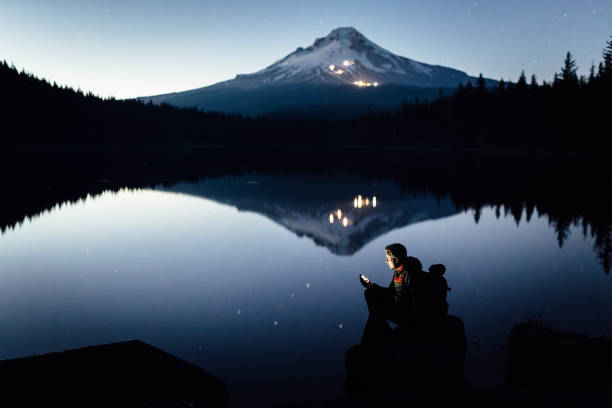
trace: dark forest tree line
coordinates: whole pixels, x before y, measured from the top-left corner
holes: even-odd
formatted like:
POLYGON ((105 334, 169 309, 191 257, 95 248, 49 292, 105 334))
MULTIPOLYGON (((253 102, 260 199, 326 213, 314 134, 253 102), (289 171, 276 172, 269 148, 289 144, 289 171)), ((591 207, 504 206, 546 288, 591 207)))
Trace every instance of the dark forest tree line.
POLYGON ((496 88, 487 88, 481 74, 477 82, 462 84, 452 96, 443 96, 432 102, 413 101, 403 103, 395 112, 372 112, 355 120, 302 119, 295 117, 269 119, 264 117, 252 118, 163 105, 159 106, 132 100, 103 99, 91 94, 47 82, 25 72, 19 72, 5 62, 0 63, 0 85, 3 92, 0 105, 4 129, 0 141, 3 145, 158 146, 200 144, 211 145, 246 145, 255 146, 292 145, 317 147, 355 145, 368 146, 393 145, 455 149, 476 148, 509 149, 531 149, 561 151, 599 151, 610 148, 607 116, 612 88, 612 39, 603 51, 603 58, 598 67, 592 66, 588 77, 578 76, 576 64, 569 52, 560 71, 551 83, 539 83, 533 75, 528 83, 524 71, 516 83, 500 81, 496 88))
POLYGON ((506 83, 502 79, 494 89, 486 87, 481 74, 476 83, 462 84, 451 97, 441 97, 432 103, 420 102, 405 103, 396 111, 390 114, 372 113, 361 120, 359 124, 370 135, 378 132, 386 137, 388 144, 409 144, 466 148, 534 149, 570 151, 609 149, 611 145, 607 120, 611 104, 612 86, 612 39, 603 51, 603 59, 597 68, 593 64, 588 77, 578 76, 576 63, 568 52, 559 73, 551 83, 539 83, 533 74, 528 82, 524 70, 516 83, 506 83))

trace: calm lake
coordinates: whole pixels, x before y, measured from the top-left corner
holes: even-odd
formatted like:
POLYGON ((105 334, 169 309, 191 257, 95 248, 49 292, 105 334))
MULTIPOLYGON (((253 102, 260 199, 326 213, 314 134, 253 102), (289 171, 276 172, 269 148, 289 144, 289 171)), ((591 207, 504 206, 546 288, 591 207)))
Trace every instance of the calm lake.
POLYGON ((512 324, 534 318, 559 330, 577 331, 592 336, 612 336, 612 277, 606 272, 603 237, 575 216, 560 230, 561 215, 552 218, 535 204, 473 206, 448 195, 406 188, 391 179, 370 179, 346 172, 308 174, 250 173, 154 186, 150 188, 107 191, 76 202, 63 203, 5 229, 0 238, 0 360, 135 338, 159 347, 226 380, 232 406, 247 406, 254 401, 286 402, 315 400, 343 395, 344 351, 359 342, 368 313, 358 275, 365 272, 374 282, 387 286, 391 275, 384 262, 384 246, 400 241, 426 266, 443 262, 447 267, 450 313, 463 318, 470 347, 466 362, 467 381, 475 385, 504 380, 504 345, 512 324))

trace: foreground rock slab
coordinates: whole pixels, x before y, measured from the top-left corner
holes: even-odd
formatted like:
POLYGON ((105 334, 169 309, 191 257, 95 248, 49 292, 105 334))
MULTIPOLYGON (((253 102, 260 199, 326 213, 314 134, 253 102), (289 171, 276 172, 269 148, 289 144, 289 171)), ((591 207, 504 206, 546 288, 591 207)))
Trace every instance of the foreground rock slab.
POLYGON ((394 330, 392 342, 369 349, 359 345, 352 346, 345 354, 345 365, 346 371, 345 388, 349 393, 358 394, 392 391, 411 391, 426 388, 434 389, 464 387, 464 363, 467 344, 463 322, 459 317, 450 315, 438 326, 426 335, 415 336, 398 327, 394 330))
POLYGON ((2 386, 0 397, 0 406, 23 407, 27 406, 100 407, 223 407, 227 405, 228 396, 225 382, 200 368, 141 341, 134 340, 123 342, 94 346, 23 358, 0 361, 0 379, 2 386))
POLYGON ((592 384, 609 384, 612 380, 612 339, 602 337, 596 338, 590 338, 579 333, 556 331, 549 327, 537 322, 532 321, 515 324, 510 332, 507 350, 507 360, 510 371, 507 381, 508 385, 515 386, 550 386, 592 384))

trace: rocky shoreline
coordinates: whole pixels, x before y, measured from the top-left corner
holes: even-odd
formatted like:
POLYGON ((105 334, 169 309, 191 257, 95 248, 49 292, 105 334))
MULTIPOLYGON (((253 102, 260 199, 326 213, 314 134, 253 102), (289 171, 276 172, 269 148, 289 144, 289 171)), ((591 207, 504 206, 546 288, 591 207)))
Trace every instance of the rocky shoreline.
MULTIPOLYGON (((588 337, 577 333, 560 332, 534 321, 515 324, 510 333, 506 350, 508 373, 505 383, 490 387, 474 387, 464 381, 464 363, 467 350, 465 331, 461 319, 455 316, 448 316, 441 326, 426 336, 417 336, 399 327, 395 328, 393 342, 366 349, 358 345, 350 347, 345 354, 346 380, 346 396, 328 400, 315 398, 310 403, 276 404, 272 395, 267 406, 280 406, 296 408, 409 406, 414 407, 503 407, 526 406, 551 407, 612 407, 612 397, 606 388, 612 379, 612 339, 588 337)), ((21 407, 57 406, 68 407, 197 407, 218 408, 232 406, 225 382, 212 374, 139 340, 133 340, 16 359, 0 361, 0 379, 3 385, 0 400, 0 406, 21 407)))

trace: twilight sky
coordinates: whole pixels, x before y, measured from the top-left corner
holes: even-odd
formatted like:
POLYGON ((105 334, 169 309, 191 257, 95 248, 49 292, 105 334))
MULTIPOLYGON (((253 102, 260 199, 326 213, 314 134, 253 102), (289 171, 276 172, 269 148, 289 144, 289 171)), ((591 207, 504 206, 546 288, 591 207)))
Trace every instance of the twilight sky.
POLYGON ((486 77, 516 80, 522 68, 529 75, 548 80, 559 70, 566 52, 571 51, 579 64, 579 73, 586 74, 592 62, 599 63, 605 43, 612 34, 612 0, 418 0, 333 1, 325 0, 295 1, 185 0, 1 0, 0 5, 0 58, 48 80, 94 92, 100 96, 133 97, 193 89, 262 69, 301 46, 306 46, 340 26, 353 26, 372 41, 396 54, 427 63, 449 66, 477 76, 481 71, 486 77))

